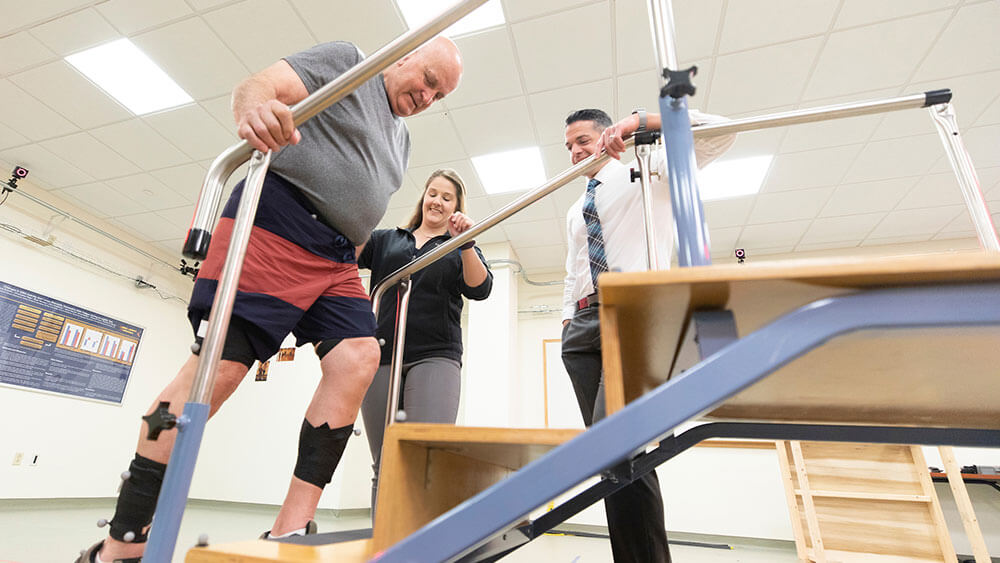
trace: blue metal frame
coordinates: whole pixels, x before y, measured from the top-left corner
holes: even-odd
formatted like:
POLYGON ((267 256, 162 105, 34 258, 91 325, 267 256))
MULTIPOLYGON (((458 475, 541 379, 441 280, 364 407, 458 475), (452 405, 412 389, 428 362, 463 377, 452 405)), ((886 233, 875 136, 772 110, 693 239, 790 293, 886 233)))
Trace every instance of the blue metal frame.
MULTIPOLYGON (((375 558, 382 563, 456 560, 508 528, 541 505, 588 478, 629 458, 634 452, 666 436, 675 427, 706 412, 781 367, 836 336, 865 329, 1000 325, 1000 282, 871 290, 849 295, 819 300, 796 310, 733 343, 672 380, 632 402, 622 410, 592 426, 587 432, 560 446, 503 481, 457 506, 375 558)), ((954 443, 946 431, 935 437, 946 443, 954 443)), ((991 432, 1000 443, 1000 431, 991 432)))
POLYGON ((695 155, 686 95, 676 99, 661 95, 659 102, 661 113, 661 126, 666 153, 671 201, 678 239, 678 262, 681 267, 711 265, 710 244, 707 224, 704 219, 704 213, 696 179, 697 165, 695 155))

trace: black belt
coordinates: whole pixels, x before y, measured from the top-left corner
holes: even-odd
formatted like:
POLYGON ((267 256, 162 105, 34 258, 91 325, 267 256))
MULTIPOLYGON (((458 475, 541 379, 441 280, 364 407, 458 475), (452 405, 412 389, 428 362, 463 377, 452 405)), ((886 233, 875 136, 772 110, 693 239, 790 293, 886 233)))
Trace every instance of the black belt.
POLYGON ((598 298, 598 294, 595 292, 581 299, 576 302, 576 310, 578 311, 597 304, 599 303, 598 298))

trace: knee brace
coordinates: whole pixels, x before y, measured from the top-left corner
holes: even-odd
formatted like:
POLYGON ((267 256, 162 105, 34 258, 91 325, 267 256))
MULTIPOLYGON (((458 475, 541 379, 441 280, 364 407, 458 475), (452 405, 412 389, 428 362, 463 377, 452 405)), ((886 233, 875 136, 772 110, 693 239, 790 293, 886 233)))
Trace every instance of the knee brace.
POLYGON ((300 433, 298 456, 293 475, 301 480, 312 484, 322 489, 329 483, 345 449, 347 441, 353 430, 353 425, 349 425, 339 428, 331 429, 327 423, 317 427, 312 426, 308 421, 304 419, 300 433))
POLYGON ((146 542, 147 536, 144 529, 151 523, 166 469, 166 465, 136 454, 129 467, 129 476, 122 484, 113 518, 110 524, 110 536, 117 541, 125 541, 125 535, 130 532, 134 534, 134 539, 130 540, 137 543, 146 542))

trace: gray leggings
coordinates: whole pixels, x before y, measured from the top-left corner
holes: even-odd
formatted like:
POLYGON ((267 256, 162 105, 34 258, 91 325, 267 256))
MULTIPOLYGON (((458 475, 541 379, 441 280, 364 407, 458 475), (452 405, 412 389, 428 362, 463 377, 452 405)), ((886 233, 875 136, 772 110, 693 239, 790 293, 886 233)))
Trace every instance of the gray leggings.
MULTIPOLYGON (((442 423, 453 424, 457 416, 461 384, 461 366, 459 362, 448 358, 429 358, 402 364, 403 384, 401 399, 407 422, 442 423)), ((389 391, 390 365, 380 365, 363 401, 361 411, 373 462, 372 510, 374 514, 375 496, 377 489, 380 457, 384 434, 384 427, 389 391)))

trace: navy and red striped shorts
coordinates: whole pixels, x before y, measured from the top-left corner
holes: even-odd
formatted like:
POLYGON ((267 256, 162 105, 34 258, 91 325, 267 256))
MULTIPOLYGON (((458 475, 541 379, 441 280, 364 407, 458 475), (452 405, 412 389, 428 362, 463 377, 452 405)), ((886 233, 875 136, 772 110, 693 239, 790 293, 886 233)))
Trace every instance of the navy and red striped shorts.
MULTIPOLYGON (((274 355, 289 331, 297 337, 296 346, 325 340, 375 336, 376 323, 369 299, 359 277, 354 245, 342 234, 317 219, 313 207, 295 187, 276 174, 268 173, 264 181, 262 193, 243 266, 232 315, 245 321, 248 339, 258 360, 263 361, 274 355)), ((236 212, 243 187, 242 182, 234 188, 214 232, 207 256, 198 275, 189 307, 189 318, 196 333, 202 320, 208 317, 228 248, 236 212)))

